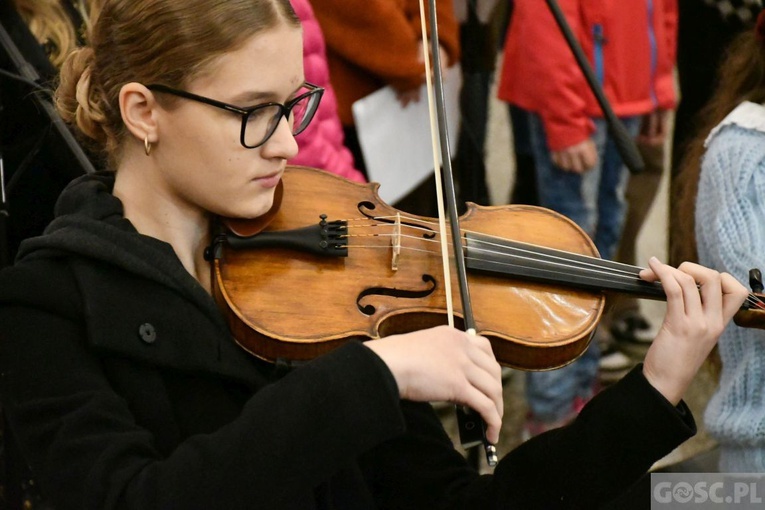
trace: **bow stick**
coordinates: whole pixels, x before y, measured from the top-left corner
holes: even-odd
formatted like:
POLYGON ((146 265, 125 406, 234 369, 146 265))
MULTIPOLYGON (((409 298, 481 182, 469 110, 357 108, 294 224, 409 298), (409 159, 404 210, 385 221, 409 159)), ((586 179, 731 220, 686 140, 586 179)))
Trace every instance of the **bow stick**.
MULTIPOLYGON (((430 118, 439 218, 446 299, 449 325, 454 326, 453 309, 451 298, 451 282, 448 253, 448 248, 444 240, 448 238, 444 211, 444 199, 442 188, 446 191, 446 203, 451 231, 452 249, 454 255, 465 327, 467 334, 476 335, 476 330, 468 287, 466 267, 461 242, 461 234, 456 204, 456 197, 449 145, 447 121, 445 109, 435 0, 429 0, 430 46, 430 55, 428 50, 424 0, 419 0, 421 21, 425 70, 430 118), (432 55, 435 80, 435 86, 431 79, 430 57, 432 55), (439 139, 440 145, 441 163, 438 159, 439 139), (441 165, 443 165, 443 177, 441 173, 441 165), (437 116, 438 126, 434 121, 437 116), (435 102, 433 96, 435 90, 435 102)), ((479 414, 473 410, 462 406, 457 406, 456 411, 461 444, 467 449, 483 444, 489 466, 495 466, 497 462, 497 455, 495 446, 489 443, 485 434, 485 424, 479 414)))

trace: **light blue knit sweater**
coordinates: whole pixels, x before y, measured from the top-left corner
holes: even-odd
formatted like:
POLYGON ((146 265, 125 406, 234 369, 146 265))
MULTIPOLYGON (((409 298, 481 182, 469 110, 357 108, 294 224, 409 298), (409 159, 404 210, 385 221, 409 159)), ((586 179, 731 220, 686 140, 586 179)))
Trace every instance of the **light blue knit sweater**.
MULTIPOLYGON (((730 273, 748 287, 748 270, 759 267, 765 274, 765 107, 748 103, 746 116, 736 118, 735 111, 707 141, 707 150, 703 158, 695 215, 698 250, 701 264, 730 273)), ((704 418, 710 432, 719 442, 721 449, 720 472, 765 472, 765 331, 741 328, 731 323, 725 331, 719 343, 723 366, 720 385, 707 407, 704 418)))

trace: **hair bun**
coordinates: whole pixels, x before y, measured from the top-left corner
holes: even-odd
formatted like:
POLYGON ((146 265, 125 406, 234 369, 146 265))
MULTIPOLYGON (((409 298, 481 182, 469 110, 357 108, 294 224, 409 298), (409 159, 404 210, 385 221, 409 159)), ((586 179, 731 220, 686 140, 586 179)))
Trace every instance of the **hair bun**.
POLYGON ((74 125, 84 135, 92 140, 103 149, 108 139, 106 128, 106 115, 102 108, 103 100, 98 87, 93 81, 94 53, 90 47, 83 47, 75 50, 68 56, 61 69, 60 83, 56 93, 56 105, 63 119, 68 123, 74 125))

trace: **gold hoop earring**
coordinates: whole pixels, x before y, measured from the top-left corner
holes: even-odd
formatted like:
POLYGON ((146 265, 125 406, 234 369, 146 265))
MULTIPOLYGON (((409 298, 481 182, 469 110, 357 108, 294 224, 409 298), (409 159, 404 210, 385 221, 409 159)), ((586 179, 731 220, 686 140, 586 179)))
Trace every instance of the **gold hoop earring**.
POLYGON ((147 135, 144 140, 145 155, 149 156, 152 148, 152 146, 148 139, 148 135, 147 135))

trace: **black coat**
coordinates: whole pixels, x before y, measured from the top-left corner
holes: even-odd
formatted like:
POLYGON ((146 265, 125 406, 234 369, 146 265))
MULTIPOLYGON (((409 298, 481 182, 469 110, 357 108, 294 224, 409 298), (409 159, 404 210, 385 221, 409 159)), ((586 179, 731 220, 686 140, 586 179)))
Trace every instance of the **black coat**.
POLYGON ((88 177, 78 182, 60 204, 63 217, 52 225, 47 236, 22 247, 22 261, 0 273, 0 394, 9 424, 44 493, 61 509, 239 509, 282 509, 593 508, 629 487, 657 460, 695 432, 693 420, 684 404, 675 408, 647 383, 639 369, 594 399, 571 426, 539 436, 506 455, 491 476, 478 476, 456 451, 429 405, 399 401, 396 383, 385 364, 361 343, 351 343, 279 378, 270 366, 251 357, 235 345, 211 297, 186 273, 168 245, 136 233, 121 215, 121 204, 109 194, 111 180, 88 177))

